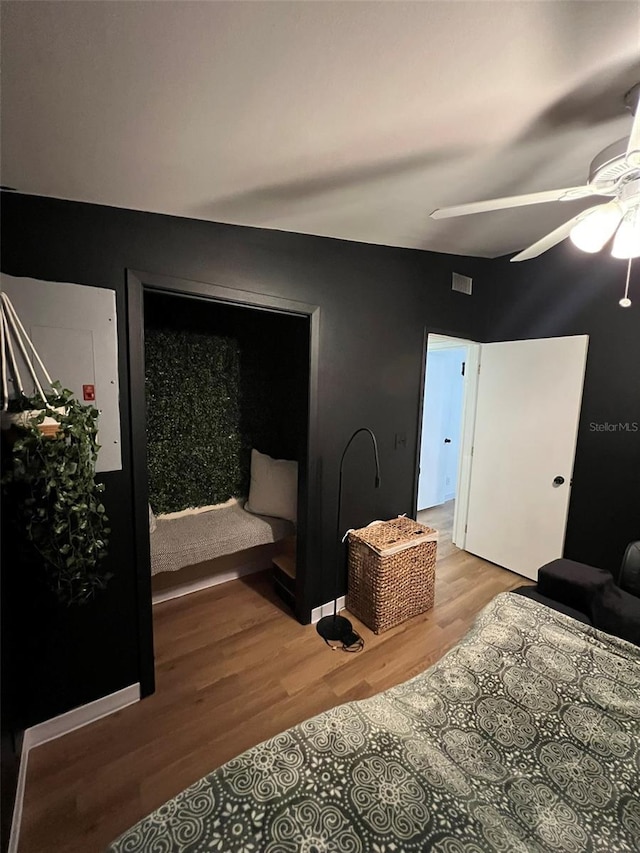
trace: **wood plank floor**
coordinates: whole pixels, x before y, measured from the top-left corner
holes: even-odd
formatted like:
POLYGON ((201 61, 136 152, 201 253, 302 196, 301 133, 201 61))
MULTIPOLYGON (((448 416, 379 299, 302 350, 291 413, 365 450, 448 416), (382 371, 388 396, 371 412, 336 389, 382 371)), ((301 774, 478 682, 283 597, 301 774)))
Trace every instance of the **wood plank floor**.
POLYGON ((415 675, 440 658, 468 630, 476 613, 496 594, 528 582, 522 578, 457 549, 451 543, 452 504, 420 514, 420 519, 440 530, 435 607, 378 637, 354 620, 367 645, 359 655, 329 651, 312 627, 298 624, 273 593, 269 573, 260 573, 154 607, 157 693, 141 702, 30 752, 19 853, 97 853, 125 829, 198 778, 249 747, 309 717, 342 702, 367 697, 415 675))

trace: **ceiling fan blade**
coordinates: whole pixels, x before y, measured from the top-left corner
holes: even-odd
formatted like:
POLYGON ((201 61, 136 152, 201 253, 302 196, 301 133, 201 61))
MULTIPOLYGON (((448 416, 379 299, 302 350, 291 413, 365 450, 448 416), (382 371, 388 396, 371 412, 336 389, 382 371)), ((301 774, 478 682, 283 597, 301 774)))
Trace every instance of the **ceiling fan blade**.
POLYGON ((436 209, 430 215, 434 220, 490 211, 555 201, 568 201, 596 195, 593 189, 588 186, 552 190, 476 202, 436 209))
POLYGON ((521 252, 510 259, 511 262, 518 262, 534 258, 538 256, 559 243, 568 237, 573 227, 591 212, 606 205, 595 205, 572 218, 521 252))
POLYGON ((638 97, 631 131, 626 152, 626 156, 628 159, 631 155, 635 155, 634 160, 640 161, 640 86, 638 89, 638 97))

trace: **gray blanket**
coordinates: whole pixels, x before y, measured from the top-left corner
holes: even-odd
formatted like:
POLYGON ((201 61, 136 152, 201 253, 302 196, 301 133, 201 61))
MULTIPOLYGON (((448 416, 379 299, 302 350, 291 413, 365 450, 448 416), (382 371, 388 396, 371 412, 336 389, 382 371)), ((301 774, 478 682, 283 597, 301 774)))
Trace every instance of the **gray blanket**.
POLYGON ((151 575, 161 572, 176 571, 185 567, 264 544, 276 542, 292 534, 295 528, 291 522, 278 518, 254 515, 246 511, 238 503, 226 507, 183 517, 166 519, 158 516, 155 530, 151 535, 151 575))
POLYGON ((372 699, 339 706, 281 734, 241 755, 196 783, 128 831, 109 847, 110 853, 157 853, 211 851, 242 853, 408 853, 412 851, 475 853, 482 851, 629 853, 640 850, 640 649, 518 595, 505 592, 486 607, 465 639, 425 673, 372 699))

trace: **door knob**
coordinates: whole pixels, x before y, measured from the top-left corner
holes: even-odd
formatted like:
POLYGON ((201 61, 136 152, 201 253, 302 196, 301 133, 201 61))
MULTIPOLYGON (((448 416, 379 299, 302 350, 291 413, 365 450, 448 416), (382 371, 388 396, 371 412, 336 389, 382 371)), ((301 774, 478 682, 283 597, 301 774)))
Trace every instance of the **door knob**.
POLYGON ((564 477, 560 476, 556 476, 553 481, 553 485, 556 487, 560 486, 560 485, 564 484, 565 480, 564 477))
POLYGON ((451 443, 451 439, 449 438, 445 438, 444 441, 445 444, 451 443))

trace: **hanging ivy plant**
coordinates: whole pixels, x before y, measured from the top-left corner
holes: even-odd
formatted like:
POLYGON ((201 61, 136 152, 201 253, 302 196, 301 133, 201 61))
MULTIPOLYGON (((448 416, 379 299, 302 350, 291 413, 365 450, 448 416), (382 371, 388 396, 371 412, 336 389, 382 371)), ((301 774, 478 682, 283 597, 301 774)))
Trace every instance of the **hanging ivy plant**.
MULTIPOLYGON (((56 417, 60 425, 56 436, 45 436, 39 427, 50 412, 43 409, 38 415, 12 430, 14 441, 8 448, 8 457, 2 482, 5 505, 9 510, 13 531, 24 551, 44 570, 47 584, 55 593, 59 601, 68 605, 85 603, 106 585, 112 574, 104 571, 101 564, 107 552, 109 524, 101 497, 105 485, 95 482, 95 464, 99 447, 96 440, 98 411, 77 401, 69 391, 56 382, 52 385, 53 393, 47 396, 49 406, 60 410, 56 417)), ((23 397, 13 409, 31 410, 41 408, 42 400, 23 397)))

